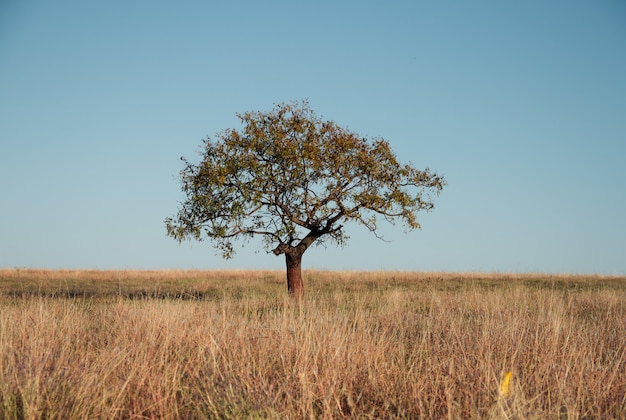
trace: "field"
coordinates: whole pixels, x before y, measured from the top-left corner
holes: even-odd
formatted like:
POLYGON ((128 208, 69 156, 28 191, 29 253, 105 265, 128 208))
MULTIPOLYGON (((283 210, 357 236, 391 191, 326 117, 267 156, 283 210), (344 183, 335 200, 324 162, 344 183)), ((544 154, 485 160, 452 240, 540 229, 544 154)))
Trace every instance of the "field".
POLYGON ((626 277, 432 273, 304 271, 305 299, 301 305, 289 300, 282 271, 49 271, 0 269, 0 419, 167 418, 441 418, 592 419, 625 418, 626 408, 626 277))

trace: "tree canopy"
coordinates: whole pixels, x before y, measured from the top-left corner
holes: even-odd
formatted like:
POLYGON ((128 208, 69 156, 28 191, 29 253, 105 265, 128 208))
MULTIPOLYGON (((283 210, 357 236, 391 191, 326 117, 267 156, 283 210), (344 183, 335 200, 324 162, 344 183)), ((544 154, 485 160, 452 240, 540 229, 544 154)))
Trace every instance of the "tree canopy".
POLYGON ((286 254, 289 275, 289 257, 297 257, 298 269, 301 256, 310 245, 328 242, 343 245, 348 238, 343 224, 349 222, 360 223, 376 235, 379 221, 384 220, 393 223, 399 219, 410 230, 420 227, 416 215, 421 210, 430 211, 434 205, 432 199, 446 184, 444 178, 427 169, 418 170, 409 163, 401 165, 385 139, 377 138, 370 140, 316 116, 307 101, 278 104, 271 112, 249 112, 237 115, 243 124, 243 130, 228 129, 217 134, 215 139, 205 138, 199 164, 184 159, 184 168, 179 175, 186 198, 175 217, 166 218, 167 234, 180 241, 184 239, 211 240, 225 258, 234 256, 234 240, 262 236, 265 249, 277 255, 286 254))

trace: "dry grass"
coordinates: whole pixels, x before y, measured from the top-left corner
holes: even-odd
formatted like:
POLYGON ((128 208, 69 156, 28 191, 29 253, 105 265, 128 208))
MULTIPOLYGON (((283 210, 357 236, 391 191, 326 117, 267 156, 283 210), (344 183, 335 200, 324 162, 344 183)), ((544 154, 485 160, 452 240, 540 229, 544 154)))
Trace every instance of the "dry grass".
POLYGON ((621 418, 626 410, 626 279, 613 277, 428 273, 397 273, 305 272, 306 301, 299 307, 288 300, 282 272, 115 272, 0 270, 0 418, 383 418, 621 418), (506 372, 513 372, 503 393, 506 372))

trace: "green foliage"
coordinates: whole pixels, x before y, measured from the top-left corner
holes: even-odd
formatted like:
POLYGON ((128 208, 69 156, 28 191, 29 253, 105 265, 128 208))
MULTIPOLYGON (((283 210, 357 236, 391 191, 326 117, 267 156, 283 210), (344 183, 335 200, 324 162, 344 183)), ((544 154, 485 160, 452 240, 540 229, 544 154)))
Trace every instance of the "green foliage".
POLYGON ((238 115, 244 126, 242 130, 229 129, 217 134, 217 140, 205 139, 201 163, 195 164, 184 159, 185 167, 181 172, 182 190, 187 197, 175 218, 166 218, 167 234, 180 241, 190 238, 200 240, 207 238, 213 241, 225 258, 233 255, 233 239, 262 235, 266 250, 273 250, 278 255, 298 246, 303 253, 313 242, 329 241, 342 246, 348 238, 341 223, 352 221, 360 223, 376 234, 379 218, 393 223, 399 218, 409 230, 419 228, 416 212, 433 209, 432 194, 438 194, 445 184, 445 180, 427 169, 419 170, 409 164, 400 164, 385 139, 368 140, 330 121, 320 120, 305 101, 278 105, 270 113, 250 112, 238 115))

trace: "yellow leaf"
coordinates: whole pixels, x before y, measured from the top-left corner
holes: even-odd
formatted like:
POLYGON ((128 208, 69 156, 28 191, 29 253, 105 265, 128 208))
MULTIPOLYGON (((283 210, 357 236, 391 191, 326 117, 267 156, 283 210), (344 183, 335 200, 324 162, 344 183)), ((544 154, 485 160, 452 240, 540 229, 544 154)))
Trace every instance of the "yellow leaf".
POLYGON ((506 397, 509 395, 510 391, 510 383, 512 376, 512 372, 510 371, 506 373, 505 373, 500 384, 500 394, 502 397, 506 397))

